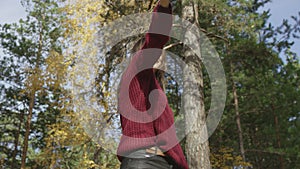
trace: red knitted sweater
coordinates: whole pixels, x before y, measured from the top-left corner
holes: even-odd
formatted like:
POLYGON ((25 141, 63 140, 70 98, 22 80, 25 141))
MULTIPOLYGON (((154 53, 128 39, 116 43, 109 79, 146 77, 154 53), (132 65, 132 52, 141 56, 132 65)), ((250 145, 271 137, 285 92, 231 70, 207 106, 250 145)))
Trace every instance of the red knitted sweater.
POLYGON ((120 87, 118 105, 121 119, 122 135, 117 153, 120 161, 122 161, 122 157, 138 149, 158 146, 169 157, 176 163, 176 169, 187 169, 188 166, 182 150, 178 142, 174 125, 173 113, 167 102, 167 99, 164 93, 155 77, 152 67, 161 55, 163 46, 169 41, 169 35, 172 25, 172 10, 171 5, 167 8, 157 5, 154 10, 152 16, 152 21, 148 32, 146 35, 146 40, 141 49, 133 57, 128 67, 122 76, 120 87), (140 70, 144 68, 141 72, 140 70))

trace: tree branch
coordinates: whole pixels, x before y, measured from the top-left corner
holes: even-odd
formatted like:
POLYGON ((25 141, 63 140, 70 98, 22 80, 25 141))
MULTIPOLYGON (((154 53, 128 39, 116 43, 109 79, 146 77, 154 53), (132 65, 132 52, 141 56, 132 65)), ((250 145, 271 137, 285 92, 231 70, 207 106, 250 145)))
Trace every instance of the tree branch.
POLYGON ((152 6, 153 2, 153 0, 150 0, 148 7, 148 10, 150 10, 152 6))
MULTIPOLYGON (((229 40, 226 38, 222 36, 215 34, 211 32, 209 32, 206 30, 202 28, 199 28, 201 32, 206 33, 204 34, 208 37, 211 37, 223 40, 224 41, 227 43, 229 43, 229 40)), ((182 27, 182 25, 178 24, 173 24, 173 27, 182 27)))
POLYGON ((286 155, 286 153, 275 151, 271 152, 273 151, 262 150, 254 149, 247 149, 244 151, 249 152, 255 152, 266 153, 280 155, 286 155))
POLYGON ((176 46, 181 45, 184 43, 182 42, 176 42, 178 43, 174 43, 164 47, 163 49, 166 50, 176 46))

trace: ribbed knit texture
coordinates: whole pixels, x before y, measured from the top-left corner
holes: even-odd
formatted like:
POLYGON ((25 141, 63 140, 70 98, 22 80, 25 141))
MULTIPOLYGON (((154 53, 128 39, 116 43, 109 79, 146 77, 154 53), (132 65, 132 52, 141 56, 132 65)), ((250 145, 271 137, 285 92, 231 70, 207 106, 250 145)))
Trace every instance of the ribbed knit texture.
POLYGON ((122 156, 125 156, 129 153, 142 148, 146 148, 154 146, 158 146, 169 157, 178 165, 174 169, 187 169, 188 166, 182 150, 178 142, 174 125, 173 113, 167 102, 166 97, 154 75, 153 68, 147 69, 142 71, 137 74, 139 68, 144 67, 144 63, 152 67, 161 55, 163 46, 168 42, 170 32, 172 25, 172 15, 165 15, 168 14, 172 14, 171 4, 168 9, 158 5, 154 9, 152 16, 152 21, 148 32, 146 35, 146 40, 141 49, 133 57, 128 67, 122 76, 119 95, 119 101, 118 103, 121 121, 122 131, 122 135, 117 153, 120 161, 122 161, 122 156), (162 92, 149 94, 156 89, 160 90, 162 92), (150 104, 149 97, 151 98, 151 94, 154 98, 152 104, 150 104), (129 86, 129 92, 126 86, 126 82, 129 86), (134 109, 141 111, 137 113, 134 109), (166 105, 163 104, 165 101, 166 105))

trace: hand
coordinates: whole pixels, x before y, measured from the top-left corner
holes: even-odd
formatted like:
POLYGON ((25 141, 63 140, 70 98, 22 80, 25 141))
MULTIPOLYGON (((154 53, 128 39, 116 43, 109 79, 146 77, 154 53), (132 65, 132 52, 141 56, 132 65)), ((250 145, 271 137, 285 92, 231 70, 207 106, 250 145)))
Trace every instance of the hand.
POLYGON ((160 0, 159 2, 161 6, 166 8, 169 7, 170 0, 160 0))

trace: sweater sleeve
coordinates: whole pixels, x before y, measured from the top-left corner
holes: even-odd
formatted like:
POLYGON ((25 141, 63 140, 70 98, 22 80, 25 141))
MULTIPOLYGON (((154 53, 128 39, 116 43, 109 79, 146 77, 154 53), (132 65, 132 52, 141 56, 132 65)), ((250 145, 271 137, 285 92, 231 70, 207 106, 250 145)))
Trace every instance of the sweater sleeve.
POLYGON ((145 41, 141 49, 136 56, 136 65, 139 67, 144 67, 144 64, 147 64, 147 66, 153 66, 159 58, 162 53, 162 50, 164 46, 168 41, 172 26, 172 8, 170 4, 168 8, 162 7, 162 6, 158 4, 154 9, 152 15, 151 23, 150 24, 149 29, 145 36, 145 41))
POLYGON ((146 40, 144 45, 142 49, 151 48, 157 48, 162 49, 164 45, 168 42, 171 29, 172 25, 172 9, 170 4, 168 8, 162 7, 162 6, 158 4, 154 9, 152 15, 152 20, 149 29, 148 33, 146 35, 146 40))

